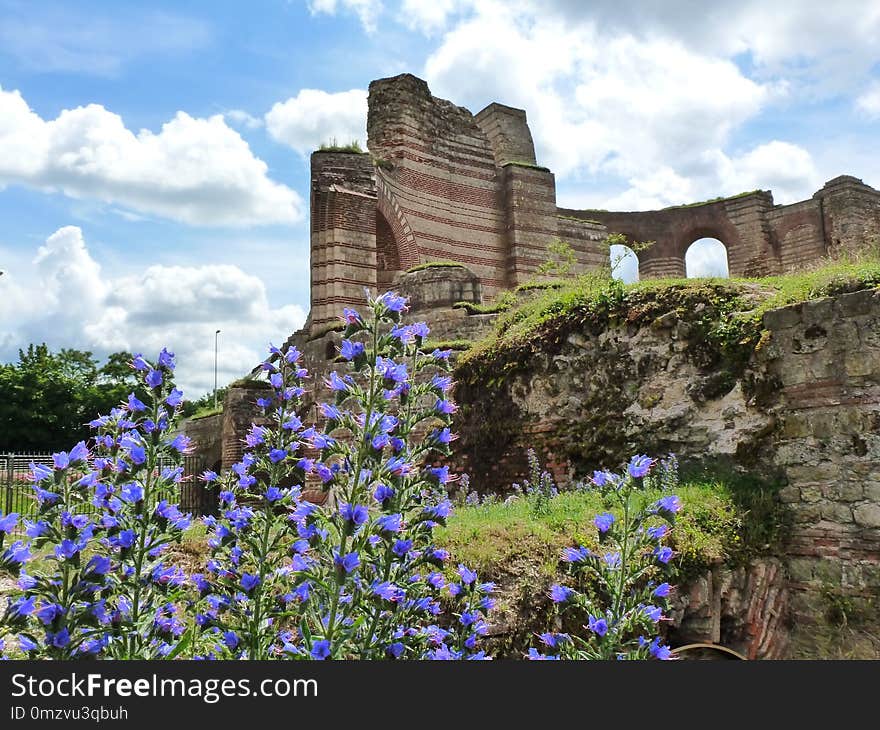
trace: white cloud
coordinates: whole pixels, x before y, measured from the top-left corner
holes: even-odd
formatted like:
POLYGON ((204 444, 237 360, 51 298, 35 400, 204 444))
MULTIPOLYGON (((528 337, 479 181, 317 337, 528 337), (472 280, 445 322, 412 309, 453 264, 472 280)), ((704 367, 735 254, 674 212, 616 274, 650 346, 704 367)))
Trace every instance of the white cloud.
POLYGON ((720 165, 720 176, 722 181, 726 181, 722 188, 723 195, 760 188, 773 190, 775 203, 789 203, 808 198, 821 184, 821 177, 809 152, 800 146, 785 142, 774 140, 758 146, 746 153, 728 161, 729 166, 720 165))
POLYGON ((0 90, 0 184, 18 183, 50 191, 58 190, 73 198, 93 199, 195 225, 251 225, 294 222, 301 217, 302 201, 293 190, 268 178, 267 164, 253 155, 247 142, 218 115, 198 119, 180 111, 156 133, 143 129, 136 133, 126 127, 121 117, 96 104, 62 111, 55 120, 45 120, 31 110, 19 91, 0 90))
POLYGON ((880 82, 875 82, 862 94, 856 99, 856 108, 871 118, 880 118, 880 82))
POLYGON ((31 342, 46 342, 51 348, 70 347, 90 350, 101 356, 121 350, 156 354, 165 345, 178 355, 178 381, 189 397, 195 398, 213 388, 214 331, 220 329, 218 378, 221 385, 247 373, 265 356, 267 345, 273 339, 277 345, 306 320, 301 306, 270 307, 263 281, 232 265, 180 266, 152 266, 140 273, 108 279, 89 253, 80 229, 69 225, 53 233, 39 250, 31 268, 7 271, 0 279, 0 360, 14 359, 17 349, 31 342))
POLYGON ((339 11, 355 13, 365 30, 369 33, 375 32, 377 28, 378 17, 382 13, 383 7, 381 0, 309 0, 308 5, 309 10, 312 15, 323 14, 336 15, 339 11))
MULTIPOLYGON (((516 4, 522 11, 560 19, 570 26, 586 26, 597 29, 605 36, 631 35, 643 41, 660 38, 677 41, 700 54, 731 58, 738 55, 748 54, 758 73, 764 75, 783 73, 817 87, 832 88, 836 85, 850 83, 877 62, 877 48, 880 43, 880 0, 836 0, 833 4, 801 0, 779 0, 771 4, 762 0, 740 0, 734 4, 706 3, 701 0, 631 0, 623 4, 617 0, 539 0, 519 0, 516 4)), ((473 0, 477 9, 486 6, 485 0, 473 0)))
MULTIPOLYGON (((749 77, 734 61, 679 39, 679 29, 651 33, 638 22, 615 25, 611 8, 600 2, 596 8, 561 2, 537 13, 535 4, 524 1, 512 4, 482 0, 474 4, 474 14, 450 28, 425 64, 425 75, 434 93, 476 110, 494 100, 526 109, 540 162, 557 173, 560 203, 567 206, 641 210, 736 193, 755 188, 773 189, 778 203, 810 196, 821 179, 807 149, 786 141, 775 141, 736 151, 727 150, 735 134, 777 102, 789 101, 790 88, 785 79, 759 80, 749 77), (576 192, 588 181, 600 182, 585 196, 576 192)), ((685 10, 673 8, 684 20, 685 10)))
POLYGON ((224 113, 224 117, 239 126, 249 129, 257 129, 262 127, 264 123, 262 119, 258 118, 243 110, 237 109, 233 109, 224 113))
POLYGON ((356 140, 364 147, 367 110, 367 91, 357 89, 334 93, 313 89, 302 89, 296 96, 275 104, 265 116, 266 128, 274 139, 287 145, 304 156, 315 150, 323 143, 335 141, 342 146, 356 140))
POLYGON ((445 28, 450 17, 458 10, 470 4, 465 0, 433 0, 429 2, 422 0, 403 0, 400 10, 399 17, 408 28, 419 31, 429 36, 445 28))

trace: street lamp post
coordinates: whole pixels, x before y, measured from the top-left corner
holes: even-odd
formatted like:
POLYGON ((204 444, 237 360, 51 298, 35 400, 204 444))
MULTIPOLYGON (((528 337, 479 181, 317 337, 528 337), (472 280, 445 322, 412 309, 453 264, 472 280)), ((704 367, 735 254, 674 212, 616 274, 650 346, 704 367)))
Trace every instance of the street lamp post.
POLYGON ((217 378, 218 356, 218 336, 221 330, 217 329, 215 332, 215 351, 214 374, 214 390, 213 394, 214 398, 214 409, 218 408, 217 407, 217 378))

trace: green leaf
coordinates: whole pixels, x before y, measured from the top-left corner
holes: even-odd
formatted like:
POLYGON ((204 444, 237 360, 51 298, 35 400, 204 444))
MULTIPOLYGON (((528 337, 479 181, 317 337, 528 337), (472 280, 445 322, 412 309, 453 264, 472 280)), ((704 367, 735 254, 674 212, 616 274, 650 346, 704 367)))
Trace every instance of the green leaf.
POLYGON ((190 627, 184 634, 173 650, 164 658, 170 660, 174 659, 177 657, 191 645, 193 639, 194 627, 190 627))

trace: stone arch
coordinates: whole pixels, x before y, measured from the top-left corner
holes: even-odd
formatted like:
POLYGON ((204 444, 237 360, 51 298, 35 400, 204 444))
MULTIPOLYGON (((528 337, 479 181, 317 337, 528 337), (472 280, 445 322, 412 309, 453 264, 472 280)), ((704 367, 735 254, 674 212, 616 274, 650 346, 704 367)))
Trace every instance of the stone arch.
POLYGON ((377 170, 376 178, 377 196, 377 246, 379 245, 380 221, 388 227, 383 232, 386 260, 397 266, 396 271, 404 271, 420 263, 419 251, 412 229, 407 220, 388 183, 383 177, 381 172, 377 170), (393 239, 392 246, 388 238, 393 239), (393 249, 395 253, 388 253, 393 249))
POLYGON ((686 278, 699 278, 713 276, 723 278, 730 278, 730 269, 727 245, 719 238, 714 236, 705 236, 694 240, 687 247, 684 255, 686 278))

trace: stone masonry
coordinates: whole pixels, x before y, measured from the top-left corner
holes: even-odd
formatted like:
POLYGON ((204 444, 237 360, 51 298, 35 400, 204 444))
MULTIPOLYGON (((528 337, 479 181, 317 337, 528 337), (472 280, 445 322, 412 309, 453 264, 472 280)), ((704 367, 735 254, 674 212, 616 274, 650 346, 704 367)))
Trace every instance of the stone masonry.
POLYGON ((614 468, 634 450, 651 454, 676 453, 683 462, 731 465, 784 485, 779 494, 793 520, 782 553, 794 626, 803 628, 823 621, 830 594, 839 596, 880 623, 880 389, 880 289, 869 288, 768 311, 763 320, 765 333, 742 374, 733 377, 715 364, 705 367, 688 353, 701 344, 691 324, 672 311, 638 327, 622 321, 596 330, 587 324, 568 333, 561 344, 533 353, 525 364, 489 395, 460 381, 456 393, 459 409, 456 463, 482 489, 504 491, 526 471, 525 451, 533 447, 561 484, 604 466, 614 468))

